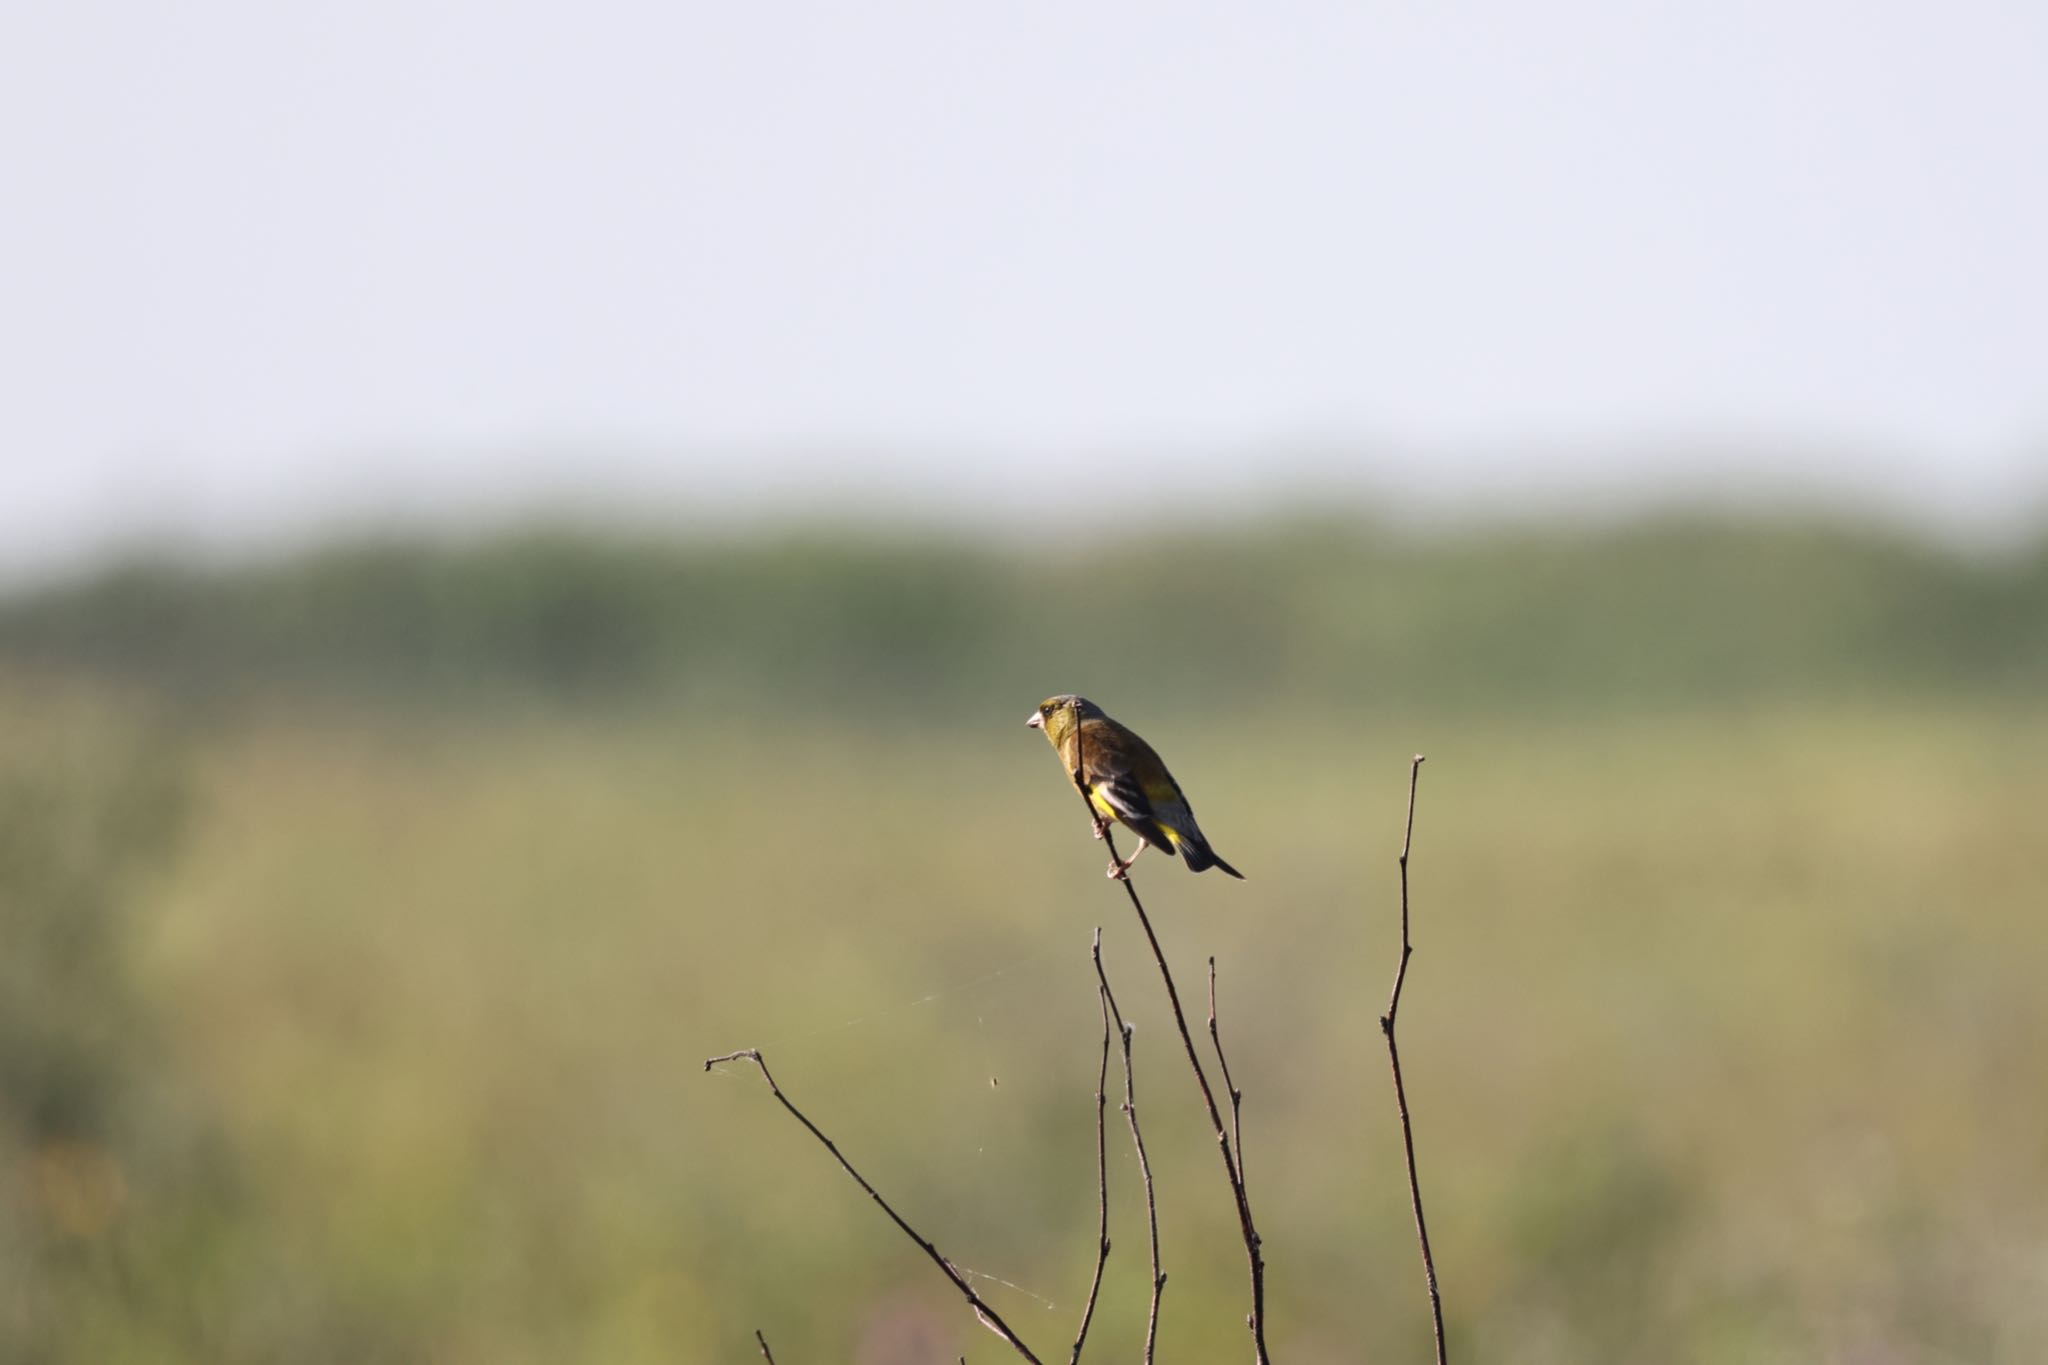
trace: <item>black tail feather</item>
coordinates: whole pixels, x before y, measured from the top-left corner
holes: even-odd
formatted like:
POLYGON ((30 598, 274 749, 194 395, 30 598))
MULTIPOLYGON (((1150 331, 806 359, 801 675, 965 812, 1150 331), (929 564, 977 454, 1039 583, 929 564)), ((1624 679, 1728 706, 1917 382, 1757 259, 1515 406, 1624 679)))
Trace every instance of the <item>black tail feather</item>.
POLYGON ((1239 880, 1245 879, 1242 873, 1215 854, 1206 841, 1191 839, 1181 841, 1180 850, 1186 864, 1191 871, 1198 873, 1214 867, 1239 880))

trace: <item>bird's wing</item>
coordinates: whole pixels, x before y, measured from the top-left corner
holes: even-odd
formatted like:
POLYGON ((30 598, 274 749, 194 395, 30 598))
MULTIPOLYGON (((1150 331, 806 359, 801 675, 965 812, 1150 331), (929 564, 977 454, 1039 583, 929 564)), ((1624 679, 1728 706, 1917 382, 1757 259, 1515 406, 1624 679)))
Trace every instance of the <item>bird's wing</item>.
POLYGON ((1134 773, 1125 769, 1111 770, 1099 768, 1089 776, 1091 789, 1098 794, 1128 823, 1140 826, 1152 820, 1153 808, 1144 788, 1134 773))
POLYGON ((1128 767, 1142 789, 1148 804, 1155 809, 1174 804, 1185 805, 1185 799, 1178 784, 1156 751, 1140 737, 1131 734, 1126 755, 1128 767))
POLYGON ((1083 776, 1089 788, 1124 821, 1135 826, 1142 826, 1151 820, 1152 805, 1133 744, 1142 748, 1142 741, 1110 722, 1092 721, 1083 724, 1077 735, 1083 742, 1081 757, 1083 776))
POLYGON ((1176 843, 1189 839, 1199 841, 1202 837, 1191 808, 1177 781, 1154 750, 1141 739, 1134 736, 1133 767, 1139 777, 1155 822, 1174 836, 1176 843))
POLYGON ((1172 799, 1155 802, 1152 807, 1155 821, 1181 839, 1193 838, 1199 840, 1202 836, 1191 809, 1184 799, 1177 795, 1172 799))

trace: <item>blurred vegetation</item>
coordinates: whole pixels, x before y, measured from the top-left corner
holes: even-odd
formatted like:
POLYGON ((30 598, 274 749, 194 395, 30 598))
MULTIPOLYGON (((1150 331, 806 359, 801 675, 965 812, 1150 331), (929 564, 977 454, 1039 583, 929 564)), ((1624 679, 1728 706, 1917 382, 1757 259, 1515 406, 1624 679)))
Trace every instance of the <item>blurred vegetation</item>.
POLYGON ((162 738, 99 705, 29 706, 11 693, 0 716, 0 1103, 0 1359, 125 1358, 147 1346, 193 1340, 196 1325, 176 1301, 184 1287, 161 1276, 163 1265, 181 1261, 196 1284, 209 1277, 210 1228, 234 1201, 208 1123, 167 1067, 151 1012, 131 976, 131 888, 165 861, 185 820, 185 792, 162 738))
MULTIPOLYGON (((2047 1047, 2048 555, 1971 559, 1868 530, 1676 521, 1599 530, 1413 537, 1330 524, 1159 536, 1114 549, 1009 549, 822 536, 680 544, 536 532, 460 544, 357 543, 242 567, 134 563, 0 604, 0 1359, 34 1361, 743 1362, 761 1326, 785 1361, 993 1360, 992 1340, 749 1074, 702 1075, 703 1056, 758 1044, 797 1103, 1048 1353, 1069 1342, 1093 1256, 1094 924, 1130 1015, 1169 1272, 1162 1360, 1242 1359, 1242 1263, 1233 1214, 1143 946, 1025 709, 1050 690, 1083 688, 1162 747, 1243 884, 1140 864, 1145 895, 1188 987, 1213 952, 1271 1278, 1274 1351, 1296 1365, 1425 1354, 1428 1327, 1376 1017, 1393 968, 1392 870, 1409 752, 1429 752, 1416 831, 1416 945, 1401 1034, 1451 1333, 1460 1355, 1522 1362, 2035 1361, 2048 1357, 2048 1092, 2032 1081, 2047 1047)), ((1091 1358, 1130 1358, 1142 1331, 1143 1246, 1134 1163, 1112 1147, 1114 1246, 1091 1358)))
POLYGON ((884 699, 960 717, 1011 688, 1145 695, 1155 705, 1454 705, 1561 709, 1870 695, 2034 696, 2048 685, 2048 541, 1996 558, 1970 558, 1872 528, 1673 519, 1596 530, 1526 529, 1427 537, 1333 521, 1171 534, 1039 551, 812 533, 734 542, 680 543, 539 530, 461 544, 369 539, 261 564, 221 567, 140 560, 0 605, 0 661, 99 670, 131 684, 213 697, 282 692, 409 702, 489 696, 583 702, 671 696, 858 712, 884 699))

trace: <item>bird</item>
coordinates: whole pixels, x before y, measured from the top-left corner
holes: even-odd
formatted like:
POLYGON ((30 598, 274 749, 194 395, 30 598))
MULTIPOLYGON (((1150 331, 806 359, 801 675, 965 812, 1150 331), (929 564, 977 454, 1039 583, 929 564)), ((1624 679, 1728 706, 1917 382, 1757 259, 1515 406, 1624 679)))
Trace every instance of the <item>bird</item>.
POLYGON ((1241 881, 1244 875, 1217 855, 1202 832, 1181 788, 1155 750, 1135 732, 1108 716, 1098 705, 1073 693, 1048 697, 1027 717, 1026 726, 1041 730, 1094 810, 1093 837, 1104 839, 1112 817, 1133 831, 1141 841, 1129 859, 1112 858, 1107 876, 1121 881, 1144 848, 1155 845, 1181 857, 1190 870, 1198 873, 1214 867, 1241 881))

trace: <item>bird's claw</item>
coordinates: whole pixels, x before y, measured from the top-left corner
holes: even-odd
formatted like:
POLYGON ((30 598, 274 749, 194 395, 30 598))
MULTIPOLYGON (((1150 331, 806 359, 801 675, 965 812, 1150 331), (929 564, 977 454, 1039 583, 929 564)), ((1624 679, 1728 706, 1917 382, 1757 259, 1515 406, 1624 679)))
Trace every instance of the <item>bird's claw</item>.
POLYGON ((1112 860, 1106 872, 1106 876, 1112 880, 1127 881, 1130 863, 1120 860, 1112 860))
POLYGON ((1094 839, 1098 841, 1102 840, 1106 837, 1109 827, 1106 821, 1098 817, 1092 821, 1092 831, 1094 839))

